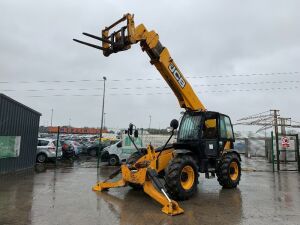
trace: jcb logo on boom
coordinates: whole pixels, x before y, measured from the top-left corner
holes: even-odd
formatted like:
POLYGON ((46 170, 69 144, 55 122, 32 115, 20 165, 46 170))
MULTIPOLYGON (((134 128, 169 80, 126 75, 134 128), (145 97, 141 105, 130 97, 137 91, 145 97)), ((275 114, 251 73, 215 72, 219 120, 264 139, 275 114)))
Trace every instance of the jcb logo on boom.
POLYGON ((186 84, 186 83, 182 76, 178 70, 173 63, 170 63, 168 69, 169 67, 169 71, 170 70, 177 81, 181 88, 184 88, 186 84))

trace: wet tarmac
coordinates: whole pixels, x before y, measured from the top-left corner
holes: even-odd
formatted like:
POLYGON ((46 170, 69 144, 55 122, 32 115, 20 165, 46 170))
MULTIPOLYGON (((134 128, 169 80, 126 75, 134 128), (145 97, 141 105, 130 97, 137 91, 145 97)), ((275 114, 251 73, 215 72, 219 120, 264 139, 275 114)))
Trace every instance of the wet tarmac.
MULTIPOLYGON (((185 214, 172 217, 161 213, 161 206, 141 191, 135 191, 128 187, 110 190, 103 193, 96 193, 91 190, 97 179, 96 160, 82 159, 78 161, 59 163, 56 170, 53 165, 39 166, 36 171, 28 171, 17 174, 0 176, 0 225, 24 225, 28 224, 41 225, 108 225, 117 224, 126 225, 149 224, 153 225, 190 224, 274 224, 300 224, 300 174, 296 172, 289 172, 271 173, 271 165, 266 165, 264 160, 244 159, 242 178, 239 188, 232 190, 225 190, 220 187, 216 179, 205 179, 201 175, 197 194, 191 199, 180 203, 181 207, 185 210, 185 214)), ((105 166, 101 166, 100 179, 106 178, 115 168, 105 166)))

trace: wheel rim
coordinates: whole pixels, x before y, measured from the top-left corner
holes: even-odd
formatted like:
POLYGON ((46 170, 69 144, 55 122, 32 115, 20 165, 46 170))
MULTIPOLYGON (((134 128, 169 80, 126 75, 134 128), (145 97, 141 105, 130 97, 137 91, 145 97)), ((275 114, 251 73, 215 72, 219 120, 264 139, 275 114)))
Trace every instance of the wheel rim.
POLYGON ((38 156, 38 161, 40 162, 44 162, 46 157, 45 156, 41 154, 41 155, 38 156))
POLYGON ((237 180, 237 179, 239 175, 239 168, 237 162, 234 161, 230 163, 229 170, 231 180, 233 181, 237 180))
POLYGON ((186 166, 182 169, 182 170, 180 178, 181 180, 181 186, 184 188, 182 189, 188 190, 193 186, 195 177, 194 171, 192 167, 188 165, 186 166))
POLYGON ((113 165, 115 165, 117 160, 115 158, 111 158, 110 160, 110 164, 113 165))

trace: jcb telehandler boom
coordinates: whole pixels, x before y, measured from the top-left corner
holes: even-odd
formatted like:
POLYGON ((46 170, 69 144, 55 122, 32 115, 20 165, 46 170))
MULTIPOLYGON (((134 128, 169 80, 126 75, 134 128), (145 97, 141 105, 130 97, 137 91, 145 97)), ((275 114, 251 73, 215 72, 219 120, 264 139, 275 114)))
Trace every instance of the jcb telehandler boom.
MULTIPOLYGON (((231 122, 229 117, 223 114, 217 112, 207 111, 171 57, 167 48, 162 45, 156 32, 147 30, 143 24, 135 26, 132 14, 126 14, 119 20, 102 30, 102 37, 97 36, 86 33, 83 34, 92 38, 102 41, 102 46, 92 44, 74 39, 74 41, 102 50, 105 57, 107 57, 114 53, 130 49, 133 44, 140 43, 142 50, 146 52, 150 58, 150 63, 154 65, 173 91, 177 98, 181 107, 186 109, 177 134, 177 142, 172 144, 167 144, 170 138, 164 146, 156 149, 149 145, 146 150, 140 149, 129 158, 126 164, 122 164, 120 170, 110 176, 110 179, 116 176, 120 171, 123 177, 117 182, 100 182, 93 187, 93 190, 100 191, 111 188, 129 185, 135 188, 143 188, 146 193, 163 205, 162 211, 168 214, 173 215, 179 214, 183 212, 176 201, 171 199, 184 200, 189 198, 196 192, 197 188, 199 173, 205 173, 206 178, 213 177, 217 175, 219 183, 225 188, 235 188, 239 183, 241 174, 240 157, 238 153, 233 149, 234 135, 231 122), (110 33, 111 29, 125 21, 126 25, 121 26, 119 30, 110 33), (164 178, 164 183, 161 182, 159 178, 164 178)), ((174 131, 178 126, 178 120, 171 120, 171 126, 174 131)), ((133 125, 131 124, 128 130, 129 135, 133 133, 133 125)))

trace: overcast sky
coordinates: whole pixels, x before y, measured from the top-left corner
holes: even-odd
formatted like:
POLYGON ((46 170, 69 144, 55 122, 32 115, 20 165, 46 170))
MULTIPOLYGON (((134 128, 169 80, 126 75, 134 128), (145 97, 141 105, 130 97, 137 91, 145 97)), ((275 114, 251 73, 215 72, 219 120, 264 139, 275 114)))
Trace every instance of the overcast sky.
POLYGON ((189 81, 208 110, 218 111, 230 115, 233 121, 245 116, 275 108, 281 110, 281 115, 300 121, 300 106, 299 102, 300 86, 300 22, 300 1, 252 1, 170 1, 115 1, 107 0, 103 1, 21 0, 0 0, 0 83, 1 92, 42 113, 41 125, 50 125, 51 108, 54 109, 53 125, 66 125, 70 122, 72 126, 100 126, 101 112, 101 96, 102 90, 103 82, 96 81, 107 76, 107 95, 105 105, 105 125, 112 128, 124 128, 132 121, 139 127, 148 128, 150 114, 152 118, 151 127, 165 128, 171 119, 180 117, 181 109, 177 101, 156 69, 149 62, 148 56, 140 50, 139 44, 127 51, 105 58, 100 51, 74 43, 71 38, 88 39, 81 36, 81 31, 100 35, 101 29, 118 19, 127 12, 134 13, 136 24, 144 23, 149 30, 154 29, 159 35, 162 44, 169 49, 171 55, 184 75, 189 81), (234 75, 265 74, 276 73, 271 75, 231 76, 234 75))

